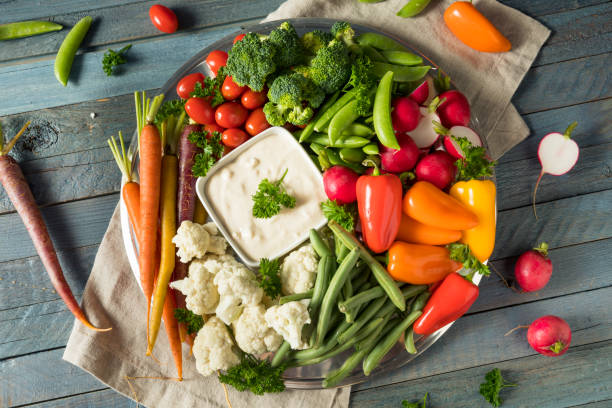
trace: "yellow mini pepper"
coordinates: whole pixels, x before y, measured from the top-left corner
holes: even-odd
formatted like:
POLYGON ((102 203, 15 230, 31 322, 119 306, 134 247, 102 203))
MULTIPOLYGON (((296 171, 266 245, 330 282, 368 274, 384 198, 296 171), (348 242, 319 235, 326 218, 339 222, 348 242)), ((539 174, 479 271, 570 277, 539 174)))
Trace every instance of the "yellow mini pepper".
POLYGON ((463 231, 462 235, 461 242, 469 246, 472 253, 479 261, 483 262, 489 258, 493 251, 495 243, 496 223, 495 199, 496 195, 496 188, 494 183, 489 180, 469 180, 455 183, 450 190, 450 195, 460 201, 471 209, 477 216, 479 220, 479 224, 474 228, 463 231))

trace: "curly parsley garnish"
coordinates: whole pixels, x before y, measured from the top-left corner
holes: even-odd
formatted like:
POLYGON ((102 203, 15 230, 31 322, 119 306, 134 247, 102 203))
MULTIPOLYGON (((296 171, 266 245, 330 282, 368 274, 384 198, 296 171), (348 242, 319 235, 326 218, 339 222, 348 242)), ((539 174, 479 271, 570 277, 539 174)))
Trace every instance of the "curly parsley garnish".
POLYGON ((197 82, 195 85, 194 91, 190 93, 190 97, 201 97, 206 98, 210 97, 210 103, 212 107, 216 107, 225 101, 221 91, 222 85, 226 76, 225 71, 223 66, 217 73, 217 76, 214 78, 205 77, 203 83, 197 82))
POLYGON ((186 309, 182 308, 176 308, 174 311, 174 316, 177 321, 181 323, 186 323, 188 334, 196 333, 202 328, 204 324, 204 320, 202 316, 197 315, 190 311, 186 309))
POLYGON ((202 153, 198 153, 194 158, 194 163, 192 169, 192 174, 197 177, 204 177, 210 169, 221 157, 224 149, 221 140, 222 135, 218 132, 206 132, 192 132, 187 139, 203 150, 202 153))
POLYGON ((104 53, 102 63, 102 67, 107 76, 113 75, 114 71, 114 67, 126 63, 127 59, 124 54, 131 48, 132 44, 129 44, 117 51, 109 49, 104 53))
POLYGON ((485 376, 485 382, 480 385, 480 393, 492 406, 497 408, 501 406, 502 402, 501 398, 499 396, 500 391, 506 387, 513 387, 518 385, 505 382, 502 376, 499 368, 495 368, 487 373, 485 376))
POLYGON ((406 400, 402 400, 402 407, 405 408, 426 408, 427 398, 428 394, 426 393, 424 397, 421 401, 417 402, 410 402, 406 400))
POLYGON ((171 116, 176 116, 174 117, 179 118, 184 111, 185 101, 186 100, 176 99, 174 100, 169 100, 165 101, 160 107, 154 119, 154 124, 159 126, 167 119, 171 116))
POLYGON ((466 138, 458 138, 454 136, 451 136, 454 141, 459 145, 464 154, 464 158, 460 159, 456 161, 457 173, 457 180, 469 180, 478 178, 491 176, 493 167, 498 163, 495 161, 490 161, 486 156, 486 151, 484 147, 476 147, 466 138))
POLYGON ((343 205, 338 203, 334 200, 328 200, 320 203, 322 212, 329 221, 334 220, 350 233, 354 230, 356 213, 354 205, 343 205))
POLYGON ((471 271, 467 277, 471 280, 471 277, 477 272, 481 274, 486 276, 490 275, 490 271, 488 267, 482 263, 474 256, 469 248, 467 244, 453 243, 447 246, 450 252, 450 258, 455 261, 463 263, 463 267, 471 271))
POLYGON ((280 295, 281 291, 280 269, 281 263, 279 259, 270 260, 266 258, 260 259, 259 274, 260 282, 259 280, 259 285, 270 298, 274 299, 280 295))
POLYGON ((285 369, 284 365, 277 367, 272 367, 268 360, 261 360, 249 354, 244 354, 239 365, 232 367, 224 374, 219 374, 219 381, 232 386, 239 391, 249 390, 256 395, 262 395, 266 393, 278 393, 285 390, 285 386, 282 379, 282 375, 285 369))
POLYGON ((255 218, 270 218, 278 214, 282 207, 290 208, 294 208, 296 204, 296 199, 287 193, 285 189, 281 185, 288 171, 288 168, 277 182, 271 182, 266 178, 260 182, 256 193, 252 197, 254 203, 252 213, 255 218))

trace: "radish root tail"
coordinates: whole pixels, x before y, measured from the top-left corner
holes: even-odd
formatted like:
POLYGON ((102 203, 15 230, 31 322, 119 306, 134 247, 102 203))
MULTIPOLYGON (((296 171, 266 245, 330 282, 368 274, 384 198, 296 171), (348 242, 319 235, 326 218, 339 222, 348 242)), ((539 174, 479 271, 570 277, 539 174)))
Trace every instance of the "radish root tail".
POLYGON ((521 328, 527 328, 530 326, 528 325, 519 325, 517 326, 506 333, 504 336, 507 336, 517 330, 521 328))
POLYGON ((538 220, 538 218, 536 208, 536 196, 539 185, 540 182, 544 174, 544 172, 542 171, 539 176, 536 182, 536 184, 533 192, 532 203, 533 210, 536 220, 538 220))

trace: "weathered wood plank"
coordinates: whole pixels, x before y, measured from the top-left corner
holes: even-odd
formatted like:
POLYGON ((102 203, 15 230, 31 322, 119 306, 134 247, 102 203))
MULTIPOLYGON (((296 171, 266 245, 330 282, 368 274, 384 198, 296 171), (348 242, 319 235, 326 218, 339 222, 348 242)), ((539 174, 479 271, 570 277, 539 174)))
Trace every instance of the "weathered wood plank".
POLYGON ((489 365, 380 387, 364 391, 353 392, 351 396, 351 407, 380 407, 401 406, 401 400, 416 401, 428 392, 428 402, 434 407, 470 408, 489 406, 479 393, 479 387, 488 371, 496 367, 501 369, 504 377, 509 382, 518 384, 517 388, 505 388, 500 394, 505 407, 531 406, 541 408, 562 408, 608 400, 612 397, 612 373, 611 366, 612 340, 600 343, 572 348, 564 357, 555 359, 538 356, 532 356, 505 361, 489 365))
POLYGON ((28 408, 55 408, 59 406, 66 408, 81 408, 85 407, 90 408, 105 408, 109 407, 118 408, 144 408, 143 406, 111 389, 107 388, 107 389, 62 398, 51 401, 27 405, 28 408))
POLYGON ((558 13, 579 9, 585 7, 606 3, 608 0, 578 0, 556 1, 552 2, 548 0, 533 0, 529 1, 519 0, 500 0, 500 2, 506 5, 517 9, 530 16, 541 16, 549 14, 558 13))

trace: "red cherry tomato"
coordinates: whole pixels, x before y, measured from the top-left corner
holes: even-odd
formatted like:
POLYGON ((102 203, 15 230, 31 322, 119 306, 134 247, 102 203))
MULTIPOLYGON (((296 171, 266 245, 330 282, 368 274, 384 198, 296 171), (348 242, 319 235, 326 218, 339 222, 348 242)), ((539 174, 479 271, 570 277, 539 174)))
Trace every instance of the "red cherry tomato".
POLYGON ((224 98, 225 99, 230 101, 239 98, 243 93, 247 87, 238 85, 233 81, 232 77, 228 75, 223 82, 221 91, 224 98))
POLYGON ((267 101, 267 92, 264 90, 258 92, 248 89, 242 94, 241 101, 242 105, 249 110, 253 110, 258 108, 264 105, 267 101))
POLYGON ((234 44, 239 41, 243 39, 244 38, 246 34, 242 33, 244 34, 239 34, 234 38, 233 43, 234 44))
POLYGON ((199 97, 192 97, 188 99, 185 105, 185 110, 189 117, 199 124, 215 124, 214 114, 214 110, 207 99, 199 97))
POLYGON ((223 66, 225 66, 228 58, 228 53, 224 51, 220 50, 212 50, 208 55, 206 59, 206 63, 215 76, 216 76, 219 69, 223 66))
POLYGON ((237 128, 241 126, 246 120, 248 115, 248 111, 240 103, 234 102, 225 102, 217 107, 215 113, 215 120, 218 125, 227 128, 237 128))
POLYGON ((176 91, 179 97, 183 99, 187 99, 190 97, 190 93, 194 91, 196 83, 203 83, 204 79, 204 75, 201 73, 192 73, 182 78, 177 84, 176 91))
POLYGON ((259 108, 253 111, 252 111, 247 120, 245 127, 247 132, 252 136, 256 135, 262 131, 270 127, 270 125, 267 121, 264 113, 263 108, 259 108))
POLYGON ((225 130, 222 135, 222 141, 224 145, 229 147, 234 148, 238 146, 248 140, 248 135, 241 129, 235 128, 231 128, 225 130))
POLYGON ((159 30, 166 33, 173 33, 177 30, 178 26, 178 21, 176 16, 174 12, 170 9, 160 4, 157 4, 150 7, 149 12, 150 19, 154 26, 159 30))
POLYGON ((203 127, 203 131, 206 131, 210 133, 208 134, 212 134, 213 132, 217 132, 222 133, 226 130, 224 128, 220 126, 215 123, 210 123, 212 124, 205 124, 203 127))

